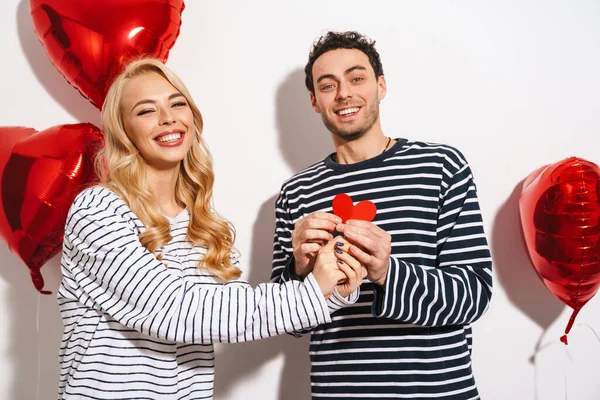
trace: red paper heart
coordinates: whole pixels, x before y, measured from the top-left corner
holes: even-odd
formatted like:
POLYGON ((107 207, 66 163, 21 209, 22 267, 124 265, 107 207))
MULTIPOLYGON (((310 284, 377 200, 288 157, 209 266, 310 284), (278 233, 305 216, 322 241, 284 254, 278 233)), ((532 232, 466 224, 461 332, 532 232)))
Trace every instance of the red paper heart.
MULTIPOLYGON (((574 157, 537 169, 525 180, 519 203, 521 222, 528 251, 533 265, 544 284, 556 297, 574 309, 565 333, 568 333, 578 312, 596 293, 600 285, 600 168, 591 162, 574 157)), ((560 339, 566 343, 566 336, 560 339)))
POLYGON ((184 8, 184 0, 30 0, 30 9, 36 34, 44 46, 53 64, 65 78, 98 108, 101 108, 109 86, 113 79, 131 59, 146 55, 165 61, 178 36, 181 23, 181 14, 184 8))
POLYGON ((333 213, 342 219, 342 222, 345 223, 351 217, 354 206, 351 197, 346 194, 341 193, 335 196, 332 202, 333 213))
POLYGON ((370 201, 366 200, 359 202, 355 207, 351 197, 346 194, 342 193, 335 196, 332 203, 333 213, 341 218, 343 223, 344 223, 348 220, 352 219, 368 221, 372 221, 376 214, 377 210, 375 204, 370 201))
POLYGON ((67 213, 76 195, 86 186, 95 181, 94 160, 95 154, 102 144, 103 138, 101 131, 92 124, 83 123, 79 124, 55 126, 39 133, 30 128, 16 127, 0 127, 0 167, 2 171, 0 178, 1 197, 0 216, 0 233, 12 251, 18 255, 29 268, 34 287, 43 293, 50 293, 42 290, 44 284, 40 269, 47 260, 61 250, 67 213), (15 137, 22 138, 15 145, 15 137))

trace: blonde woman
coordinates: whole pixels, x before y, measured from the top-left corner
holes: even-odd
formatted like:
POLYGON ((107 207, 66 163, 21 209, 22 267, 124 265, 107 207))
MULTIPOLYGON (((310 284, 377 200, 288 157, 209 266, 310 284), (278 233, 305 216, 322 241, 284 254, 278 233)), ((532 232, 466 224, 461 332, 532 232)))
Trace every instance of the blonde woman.
POLYGON ((65 328, 60 353, 61 371, 58 398, 120 399, 129 398, 212 399, 214 372, 213 342, 244 342, 313 327, 331 321, 330 316, 342 299, 359 286, 367 272, 344 250, 349 245, 342 239, 333 240, 318 253, 314 270, 302 281, 260 284, 255 290, 239 279, 232 226, 212 210, 213 173, 211 159, 202 135, 202 116, 181 80, 157 60, 141 60, 130 64, 111 86, 102 111, 105 147, 97 156, 101 185, 84 190, 73 203, 66 222, 62 266, 63 279, 57 296, 65 328))

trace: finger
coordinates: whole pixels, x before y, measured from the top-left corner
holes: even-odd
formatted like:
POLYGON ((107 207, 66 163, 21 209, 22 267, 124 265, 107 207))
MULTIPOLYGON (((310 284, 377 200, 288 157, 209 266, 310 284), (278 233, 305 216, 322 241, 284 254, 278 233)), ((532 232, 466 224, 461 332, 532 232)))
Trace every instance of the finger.
POLYGON ((367 269, 365 267, 361 266, 360 273, 361 279, 363 279, 367 277, 368 273, 367 269))
POLYGON ((330 242, 335 242, 335 249, 341 251, 346 252, 348 251, 350 246, 351 246, 351 243, 343 237, 339 236, 330 242))
POLYGON ((302 225, 296 227, 305 230, 310 229, 314 229, 321 230, 329 232, 334 232, 337 224, 333 222, 326 220, 321 220, 314 219, 310 220, 306 220, 302 225))
POLYGON ((329 241, 330 240, 316 240, 309 242, 311 243, 315 243, 322 247, 326 245, 329 241))
POLYGON ((386 231, 371 222, 367 221, 351 219, 351 220, 346 221, 346 224, 351 226, 360 228, 368 230, 376 236, 380 238, 387 238, 388 234, 386 231))
POLYGON ((347 279, 347 280, 352 281, 356 279, 357 275, 356 276, 356 271, 346 264, 344 263, 338 263, 338 267, 340 271, 342 271, 347 279))
POLYGON ((300 246, 299 247, 298 249, 301 254, 305 254, 318 253, 322 246, 317 243, 305 243, 300 246))
POLYGON ((325 251, 329 251, 333 252, 335 248, 335 247, 339 242, 335 240, 330 240, 332 241, 328 241, 326 245, 321 247, 321 252, 325 251))
POLYGON ((340 236, 336 238, 336 245, 335 249, 339 250, 345 253, 348 253, 351 247, 354 246, 359 247, 363 252, 368 253, 367 249, 362 248, 360 245, 351 243, 346 239, 340 236))
POLYGON ((333 235, 329 232, 325 230, 317 229, 307 229, 299 233, 298 237, 302 242, 315 241, 323 240, 324 241, 328 241, 332 239, 333 235))
POLYGON ((334 214, 330 213, 322 212, 318 211, 318 212, 311 213, 307 218, 308 219, 313 219, 326 220, 332 222, 336 224, 342 222, 341 218, 334 214))
POLYGON ((373 240, 378 241, 382 239, 369 229, 363 227, 359 227, 350 225, 346 225, 344 228, 344 234, 349 233, 347 232, 353 233, 357 235, 368 237, 373 240))
POLYGON ((336 248, 338 248, 343 251, 347 252, 350 247, 354 244, 357 245, 355 244, 350 241, 344 236, 339 236, 335 238, 336 244, 336 248))
POLYGON ((357 260, 363 265, 371 265, 371 264, 375 258, 371 255, 361 249, 357 246, 353 245, 351 245, 348 252, 357 260))
POLYGON ((347 239, 343 236, 337 236, 336 239, 336 244, 339 248, 343 249, 345 247, 347 248, 350 244, 347 239))
POLYGON ((336 269, 333 274, 333 277, 336 282, 343 282, 347 281, 348 278, 347 277, 342 270, 338 269, 336 269))
POLYGON ((372 232, 367 229, 362 228, 343 224, 339 224, 335 229, 343 233, 345 237, 349 239, 353 234, 356 237, 360 236, 368 238, 374 242, 380 243, 383 239, 377 236, 372 232))
POLYGON ((379 250, 380 244, 380 239, 376 238, 371 235, 366 236, 358 233, 353 230, 347 230, 344 234, 347 239, 351 244, 359 247, 365 251, 371 254, 375 254, 379 250))
POLYGON ((340 260, 354 270, 356 275, 360 275, 360 273, 361 263, 355 258, 349 254, 345 252, 338 253, 337 250, 335 254, 339 261, 340 260))
POLYGON ((341 218, 333 214, 326 213, 322 212, 315 212, 304 218, 300 220, 296 223, 295 228, 306 229, 310 228, 315 229, 320 229, 327 230, 333 232, 337 224, 342 222, 341 218))

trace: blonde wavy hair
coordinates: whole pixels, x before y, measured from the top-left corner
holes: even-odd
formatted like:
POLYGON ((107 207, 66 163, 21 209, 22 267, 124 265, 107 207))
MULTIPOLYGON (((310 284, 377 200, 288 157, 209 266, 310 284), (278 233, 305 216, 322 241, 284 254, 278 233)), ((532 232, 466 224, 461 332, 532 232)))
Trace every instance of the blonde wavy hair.
POLYGON ((122 73, 115 78, 108 91, 102 110, 102 127, 105 137, 105 144, 96 157, 96 167, 101 184, 117 193, 146 227, 139 237, 141 244, 152 253, 172 239, 169 221, 162 213, 146 181, 146 162, 127 135, 122 117, 121 104, 124 89, 128 82, 136 77, 150 73, 158 73, 185 97, 193 113, 194 125, 193 145, 181 165, 175 188, 175 194, 177 202, 188 209, 191 218, 186 235, 190 241, 207 249, 203 259, 198 261, 198 268, 204 267, 224 281, 240 277, 241 271, 231 263, 230 256, 235 238, 235 231, 231 223, 214 212, 212 204, 214 177, 211 155, 202 134, 203 122, 201 114, 185 85, 174 73, 158 60, 152 59, 141 59, 130 63, 122 73))

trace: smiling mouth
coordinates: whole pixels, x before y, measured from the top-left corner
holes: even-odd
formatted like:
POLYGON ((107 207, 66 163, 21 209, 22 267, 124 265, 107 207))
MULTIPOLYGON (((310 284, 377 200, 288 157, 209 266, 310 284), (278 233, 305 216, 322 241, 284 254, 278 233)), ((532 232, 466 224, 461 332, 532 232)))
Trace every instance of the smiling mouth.
POLYGON ((162 143, 172 143, 177 141, 180 140, 183 135, 182 133, 171 133, 169 134, 160 136, 154 139, 156 141, 162 143))
POLYGON ((356 114, 360 109, 360 107, 352 107, 354 108, 349 108, 340 110, 335 113, 338 115, 344 117, 350 116, 356 114))

